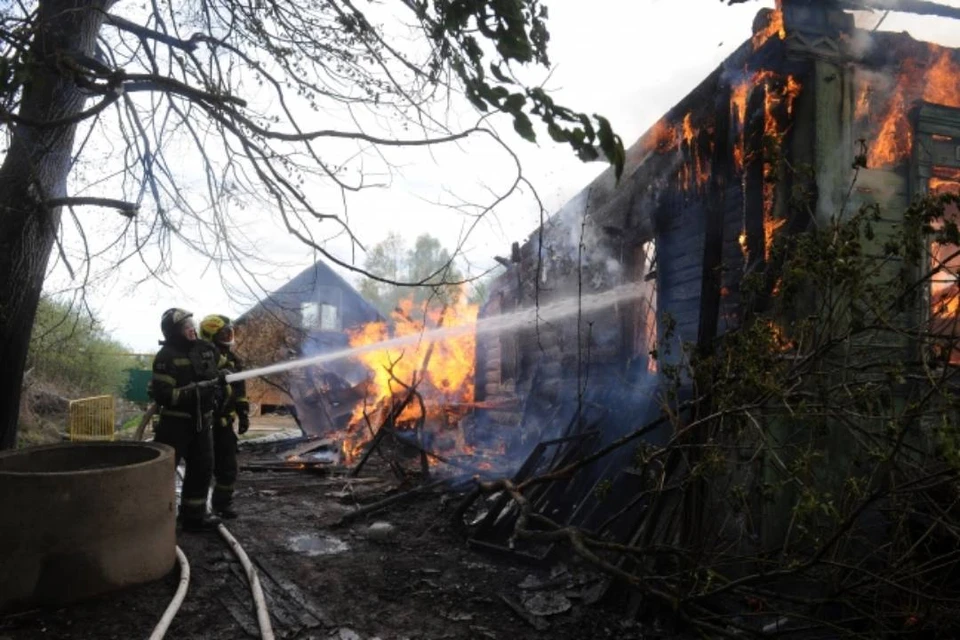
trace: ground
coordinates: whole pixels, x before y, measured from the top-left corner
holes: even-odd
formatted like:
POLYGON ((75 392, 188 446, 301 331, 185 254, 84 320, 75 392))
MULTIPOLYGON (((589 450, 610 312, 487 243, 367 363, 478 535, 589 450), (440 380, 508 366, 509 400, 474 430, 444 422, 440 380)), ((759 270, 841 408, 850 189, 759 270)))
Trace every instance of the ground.
MULTIPOLYGON (((594 590, 600 578, 568 558, 538 569, 471 549, 450 522, 461 495, 443 486, 341 527, 336 524, 345 513, 406 489, 376 456, 357 480, 345 476, 342 470, 325 474, 308 471, 253 471, 248 467, 271 457, 262 451, 243 454, 237 501, 242 517, 226 524, 258 566, 278 638, 425 640, 544 638, 555 640, 594 638, 649 638, 658 636, 621 617, 619 605, 586 604, 584 598, 594 590)), ((191 588, 166 637, 186 640, 259 637, 245 577, 238 562, 216 533, 192 534, 178 532, 178 542, 191 563, 191 588)), ((54 611, 36 611, 0 618, 0 640, 129 638, 148 637, 176 590, 180 571, 176 568, 162 580, 54 611)), ((260 433, 289 427, 280 419, 271 424, 257 424, 260 433)))

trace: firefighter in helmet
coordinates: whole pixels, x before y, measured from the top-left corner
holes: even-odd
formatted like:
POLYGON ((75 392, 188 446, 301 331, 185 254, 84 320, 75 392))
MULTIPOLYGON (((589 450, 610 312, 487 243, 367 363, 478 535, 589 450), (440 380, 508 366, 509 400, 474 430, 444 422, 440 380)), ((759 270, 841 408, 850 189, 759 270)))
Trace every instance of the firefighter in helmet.
POLYGON ((219 520, 207 513, 206 504, 213 464, 213 449, 211 431, 214 410, 218 402, 220 384, 196 385, 201 382, 216 382, 219 376, 217 366, 217 352, 210 344, 197 339, 196 326, 190 312, 172 307, 164 312, 161 319, 162 345, 153 362, 153 374, 150 386, 151 395, 160 408, 160 420, 155 432, 155 441, 172 446, 175 450, 177 464, 184 459, 186 466, 181 495, 180 518, 184 531, 201 531, 215 528, 219 520))
MULTIPOLYGON (((244 381, 234 381, 225 386, 223 401, 214 418, 213 436, 214 450, 214 473, 215 483, 212 498, 212 509, 221 517, 230 519, 238 517, 233 505, 234 488, 238 473, 237 452, 237 435, 233 430, 234 420, 238 422, 238 434, 243 435, 249 428, 249 404, 244 381)), ((208 315, 200 322, 200 334, 203 339, 215 345, 218 353, 218 367, 222 375, 241 371, 241 363, 232 349, 234 342, 234 329, 230 319, 222 315, 208 315)))

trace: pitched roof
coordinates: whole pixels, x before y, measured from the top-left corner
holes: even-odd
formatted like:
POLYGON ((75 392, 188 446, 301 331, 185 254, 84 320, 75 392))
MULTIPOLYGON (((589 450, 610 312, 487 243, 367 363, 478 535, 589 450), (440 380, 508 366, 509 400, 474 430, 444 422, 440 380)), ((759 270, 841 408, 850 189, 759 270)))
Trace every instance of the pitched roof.
POLYGON ((381 314, 364 298, 357 292, 351 284, 338 274, 322 260, 318 260, 282 286, 267 295, 260 301, 237 318, 236 322, 243 323, 256 309, 267 308, 274 311, 283 309, 299 310, 301 302, 313 299, 317 287, 323 286, 334 287, 343 291, 345 296, 352 299, 349 303, 345 298, 343 303, 351 305, 363 315, 370 316, 371 320, 383 319, 381 314))

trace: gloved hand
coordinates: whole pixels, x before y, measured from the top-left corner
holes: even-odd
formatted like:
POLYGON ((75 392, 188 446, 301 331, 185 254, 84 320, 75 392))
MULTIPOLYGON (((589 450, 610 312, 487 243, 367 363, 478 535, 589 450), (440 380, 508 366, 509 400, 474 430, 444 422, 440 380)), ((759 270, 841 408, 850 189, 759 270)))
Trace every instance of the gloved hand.
POLYGON ((225 378, 233 373, 233 371, 226 369, 220 369, 218 372, 218 384, 224 387, 229 384, 225 378))
POLYGON ((250 425, 249 416, 245 414, 238 414, 238 434, 241 435, 245 434, 249 429, 250 425))

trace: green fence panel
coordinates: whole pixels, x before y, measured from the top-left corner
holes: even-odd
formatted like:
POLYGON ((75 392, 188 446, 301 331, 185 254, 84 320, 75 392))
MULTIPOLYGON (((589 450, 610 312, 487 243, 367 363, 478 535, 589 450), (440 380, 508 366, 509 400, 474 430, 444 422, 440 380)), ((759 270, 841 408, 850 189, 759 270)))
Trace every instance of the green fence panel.
POLYGON ((147 388, 152 376, 152 370, 136 369, 127 369, 128 375, 123 397, 129 401, 147 404, 150 400, 147 393, 147 388))

